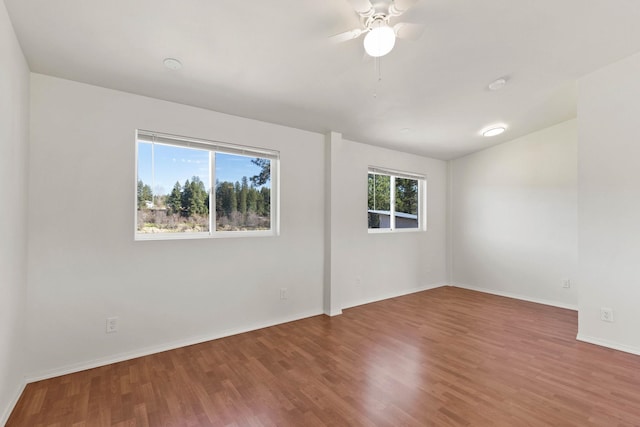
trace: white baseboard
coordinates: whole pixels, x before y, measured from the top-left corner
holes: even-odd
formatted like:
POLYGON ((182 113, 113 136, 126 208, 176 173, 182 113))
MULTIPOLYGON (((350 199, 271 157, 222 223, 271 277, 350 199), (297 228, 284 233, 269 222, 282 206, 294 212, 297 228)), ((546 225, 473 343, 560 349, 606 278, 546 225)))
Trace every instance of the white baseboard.
POLYGON ((347 305, 342 309, 346 309, 358 306, 381 301, 384 300, 394 298, 411 294, 437 288, 448 285, 444 283, 440 283, 438 284, 431 284, 422 286, 417 288, 413 288, 399 291, 382 294, 376 296, 371 298, 364 299, 352 304, 347 305))
POLYGON ((4 410, 0 419, 0 425, 3 426, 6 424, 10 416, 25 388, 27 383, 24 379, 18 387, 12 399, 4 410))
POLYGON ((577 340, 580 341, 620 351, 636 355, 640 355, 640 348, 626 345, 590 336, 584 334, 578 333, 576 337, 577 340))
POLYGON ((182 340, 174 341, 153 346, 113 355, 88 361, 84 361, 53 369, 44 371, 31 373, 26 376, 26 383, 38 381, 72 373, 78 372, 132 359, 200 343, 269 327, 323 314, 322 310, 318 310, 284 317, 277 320, 255 324, 206 335, 192 337, 182 340))
POLYGON ((324 310, 324 314, 330 317, 332 317, 337 316, 342 314, 342 309, 336 309, 338 310, 333 310, 329 312, 325 311, 324 310))
POLYGON ((574 311, 578 311, 578 306, 550 300, 535 298, 527 296, 517 294, 509 292, 500 291, 484 288, 456 283, 450 286, 491 294, 535 303, 552 306, 560 308, 569 309, 574 311))

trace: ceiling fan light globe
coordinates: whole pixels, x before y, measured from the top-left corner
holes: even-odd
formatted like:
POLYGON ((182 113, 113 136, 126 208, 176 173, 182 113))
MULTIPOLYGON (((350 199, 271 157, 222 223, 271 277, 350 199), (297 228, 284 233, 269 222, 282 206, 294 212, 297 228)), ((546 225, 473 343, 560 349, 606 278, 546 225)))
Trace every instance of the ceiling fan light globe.
POLYGON ((385 25, 379 26, 369 31, 365 37, 364 42, 364 47, 367 54, 373 57, 380 57, 389 53, 394 47, 396 38, 394 30, 388 26, 385 25))

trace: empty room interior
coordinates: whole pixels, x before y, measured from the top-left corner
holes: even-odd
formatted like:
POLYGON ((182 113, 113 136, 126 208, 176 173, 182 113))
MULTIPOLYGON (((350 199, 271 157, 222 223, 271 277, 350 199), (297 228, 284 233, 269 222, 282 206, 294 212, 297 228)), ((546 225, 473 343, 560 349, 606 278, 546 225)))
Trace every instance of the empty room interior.
POLYGON ((632 0, 479 1, 461 0, 85 1, 3 0, 0 9, 0 425, 13 426, 602 426, 640 426, 640 25, 640 3, 632 0))

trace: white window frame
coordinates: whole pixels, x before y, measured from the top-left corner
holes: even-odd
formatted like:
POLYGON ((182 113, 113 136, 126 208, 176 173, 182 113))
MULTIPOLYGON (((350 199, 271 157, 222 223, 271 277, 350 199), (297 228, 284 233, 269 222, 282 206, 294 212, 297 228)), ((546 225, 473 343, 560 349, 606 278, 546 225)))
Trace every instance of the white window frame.
POLYGON ((390 228, 367 228, 369 234, 392 233, 422 232, 427 231, 427 181, 426 176, 419 174, 407 172, 386 168, 374 166, 368 166, 367 178, 369 174, 380 175, 385 175, 390 177, 390 228), (395 228, 395 207, 395 178, 402 178, 416 180, 418 181, 418 227, 414 228, 395 228))
POLYGON ((170 240, 198 239, 207 238, 261 237, 278 236, 280 231, 279 212, 280 208, 279 187, 279 163, 280 155, 279 151, 255 147, 234 144, 218 141, 207 140, 137 129, 135 136, 135 161, 134 210, 134 240, 139 241, 170 240), (138 201, 137 193, 138 173, 138 141, 163 144, 186 148, 194 148, 209 151, 210 166, 209 171, 209 231, 203 232, 169 233, 138 233, 137 215, 138 211, 137 205, 138 201), (267 230, 231 231, 216 231, 216 218, 215 153, 221 153, 266 158, 270 160, 271 171, 270 176, 271 185, 270 194, 270 222, 271 228, 267 230))

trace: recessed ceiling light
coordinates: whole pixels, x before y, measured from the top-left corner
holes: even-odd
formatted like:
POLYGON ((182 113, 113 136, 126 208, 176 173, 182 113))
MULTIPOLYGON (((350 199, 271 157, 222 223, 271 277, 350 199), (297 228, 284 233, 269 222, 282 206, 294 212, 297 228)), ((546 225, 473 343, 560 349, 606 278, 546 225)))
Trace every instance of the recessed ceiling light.
POLYGON ((165 67, 171 70, 178 70, 182 68, 182 65, 180 61, 176 59, 172 58, 167 58, 165 59, 164 59, 163 63, 165 67))
POLYGON ((506 130, 505 126, 499 125, 501 126, 493 126, 482 131, 482 135, 485 137, 489 137, 496 136, 501 134, 506 130))
POLYGON ((505 78, 500 78, 488 84, 488 89, 491 91, 496 91, 500 90, 506 85, 507 81, 505 78))

